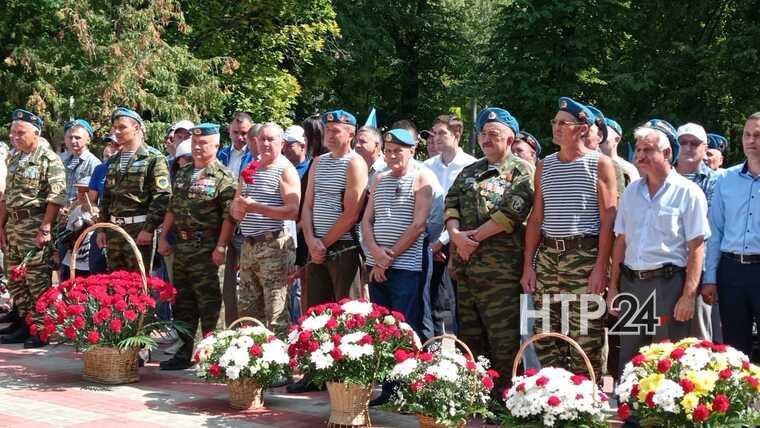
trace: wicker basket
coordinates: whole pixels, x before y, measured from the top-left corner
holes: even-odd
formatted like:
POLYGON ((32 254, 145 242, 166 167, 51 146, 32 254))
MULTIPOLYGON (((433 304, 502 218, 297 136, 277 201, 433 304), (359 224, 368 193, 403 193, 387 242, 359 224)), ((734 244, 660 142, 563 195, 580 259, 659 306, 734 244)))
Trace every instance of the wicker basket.
POLYGON ((330 415, 327 427, 367 427, 371 426, 369 414, 369 403, 372 393, 372 385, 361 385, 331 382, 327 382, 327 388, 330 399, 330 415))
MULTIPOLYGON (((83 376, 85 380, 103 384, 114 385, 138 382, 139 378, 137 361, 139 349, 133 348, 122 350, 111 347, 96 346, 84 351, 84 361, 83 376)), ((79 248, 83 241, 91 231, 100 228, 110 229, 120 233, 128 243, 135 254, 142 279, 143 292, 148 293, 146 272, 139 249, 130 235, 119 226, 109 223, 97 223, 84 230, 77 239, 72 250, 72 254, 78 254, 79 248)), ((76 257, 72 257, 71 264, 71 281, 75 280, 76 272, 76 257)), ((137 332, 142 331, 144 320, 142 313, 138 322, 137 332)))
POLYGON ((263 407, 263 388, 251 379, 237 379, 228 383, 230 394, 230 408, 238 410, 257 409, 263 407))
MULTIPOLYGON (((439 424, 434 417, 433 417, 418 413, 416 414, 420 428, 450 428, 446 425, 439 424)), ((455 426, 458 428, 461 428, 465 426, 465 422, 461 422, 455 426)))

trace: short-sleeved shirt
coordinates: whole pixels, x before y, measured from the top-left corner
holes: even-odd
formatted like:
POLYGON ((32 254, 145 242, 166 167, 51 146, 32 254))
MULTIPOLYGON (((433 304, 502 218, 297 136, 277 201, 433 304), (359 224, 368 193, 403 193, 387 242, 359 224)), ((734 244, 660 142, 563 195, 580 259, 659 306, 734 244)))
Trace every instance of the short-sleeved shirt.
POLYGON ((698 186, 671 169, 662 187, 650 198, 646 177, 634 181, 625 191, 618 207, 614 230, 615 235, 625 235, 626 247, 624 264, 633 270, 651 270, 670 264, 686 268, 688 253, 688 241, 700 237, 707 240, 711 233, 707 217, 707 202, 703 192, 698 186))
POLYGON ((93 171, 91 177, 89 185, 89 189, 97 191, 100 199, 102 199, 104 190, 106 174, 108 170, 108 166, 105 162, 96 166, 93 171))

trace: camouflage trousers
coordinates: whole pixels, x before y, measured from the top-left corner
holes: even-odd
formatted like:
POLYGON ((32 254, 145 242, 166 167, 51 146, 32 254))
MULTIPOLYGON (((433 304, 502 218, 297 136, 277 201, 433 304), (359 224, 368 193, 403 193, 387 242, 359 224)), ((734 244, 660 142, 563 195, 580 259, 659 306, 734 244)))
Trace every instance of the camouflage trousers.
POLYGON ((42 249, 38 249, 35 244, 36 236, 42 220, 42 215, 35 217, 22 218, 15 220, 8 218, 5 228, 8 246, 5 250, 5 267, 8 290, 22 317, 33 311, 37 300, 41 294, 49 288, 52 282, 53 260, 52 254, 53 250, 52 242, 42 249), (27 261, 27 274, 21 281, 10 281, 11 269, 22 263, 26 255, 33 250, 34 254, 27 261))
MULTIPOLYGON (((597 249, 586 250, 572 249, 562 252, 542 246, 537 259, 537 289, 534 301, 537 310, 545 310, 545 295, 549 302, 549 331, 563 333, 577 342, 588 356, 597 376, 601 376, 606 365, 607 353, 605 339, 605 317, 587 321, 588 330, 583 335, 581 330, 580 313, 581 304, 580 295, 587 293, 589 277, 596 261, 597 249), (553 295, 566 294, 576 295, 576 299, 567 303, 569 312, 568 321, 568 330, 562 331, 562 301, 553 299, 553 295)), ((588 370, 581 356, 566 342, 551 337, 534 342, 537 354, 543 367, 550 366, 567 368, 575 373, 584 374, 588 370)), ((582 302, 590 312, 601 310, 595 302, 582 302)), ((542 333, 542 319, 535 319, 535 333, 542 333)))
POLYGON ((475 356, 482 355, 490 360, 494 369, 503 375, 496 380, 495 392, 500 391, 509 379, 513 363, 520 346, 519 324, 521 287, 519 283, 522 266, 522 250, 519 242, 515 242, 516 238, 502 234, 483 240, 468 262, 463 261, 453 250, 453 264, 457 277, 457 303, 459 318, 459 338, 467 344, 475 356))
MULTIPOLYGON (((107 231, 108 241, 107 257, 108 263, 108 267, 111 272, 120 270, 133 271, 139 271, 137 259, 134 252, 129 244, 122 235, 110 230, 107 231)), ((152 249, 150 245, 146 246, 138 246, 144 265, 146 272, 150 269, 150 265, 152 249)), ((139 232, 142 230, 143 224, 122 225, 122 227, 136 242, 139 232)))
POLYGON ((200 320, 202 334, 215 330, 220 314, 222 300, 217 266, 212 262, 212 256, 216 243, 216 236, 198 240, 179 240, 174 248, 174 285, 177 290, 177 294, 173 309, 174 320, 185 323, 192 335, 182 335, 183 345, 175 355, 179 358, 190 359, 194 348, 194 337, 200 320))
POLYGON ((240 262, 240 280, 238 286, 238 310, 239 316, 251 316, 261 321, 281 339, 286 339, 289 326, 289 315, 287 310, 288 270, 295 264, 295 247, 290 236, 286 235, 279 238, 256 242, 245 240, 242 246, 240 262))

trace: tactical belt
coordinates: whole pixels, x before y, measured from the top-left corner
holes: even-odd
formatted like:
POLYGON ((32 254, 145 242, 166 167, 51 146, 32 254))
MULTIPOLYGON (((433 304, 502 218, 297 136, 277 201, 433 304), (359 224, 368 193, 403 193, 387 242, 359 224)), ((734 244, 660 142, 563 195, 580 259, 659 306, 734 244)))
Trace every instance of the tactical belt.
POLYGON ((545 236, 542 237, 542 244, 545 248, 561 252, 578 249, 583 250, 587 250, 596 249, 598 246, 598 235, 578 235, 564 238, 553 238, 545 236))
POLYGON ((216 230, 207 229, 205 230, 181 230, 177 231, 177 235, 179 239, 184 240, 200 240, 204 238, 214 237, 218 235, 216 230))
POLYGON ((282 228, 281 230, 264 232, 264 233, 253 236, 247 236, 243 238, 251 244, 261 242, 277 239, 285 235, 285 232, 282 228))
POLYGON ((138 215, 140 216, 124 217, 120 217, 112 216, 110 217, 111 223, 121 226, 126 225, 137 224, 146 222, 147 218, 147 215, 138 215))
POLYGON ((621 270, 630 280, 645 280, 662 277, 665 278, 670 278, 676 273, 684 271, 686 268, 671 264, 667 264, 662 267, 650 270, 633 270, 624 265, 621 265, 621 270))
POLYGON ((723 252, 722 255, 730 259, 737 261, 741 264, 756 264, 760 263, 760 254, 736 254, 727 252, 723 252))
POLYGON ((7 209, 7 217, 14 221, 18 221, 21 219, 28 218, 37 215, 45 213, 46 208, 40 207, 34 207, 36 208, 22 209, 7 209))

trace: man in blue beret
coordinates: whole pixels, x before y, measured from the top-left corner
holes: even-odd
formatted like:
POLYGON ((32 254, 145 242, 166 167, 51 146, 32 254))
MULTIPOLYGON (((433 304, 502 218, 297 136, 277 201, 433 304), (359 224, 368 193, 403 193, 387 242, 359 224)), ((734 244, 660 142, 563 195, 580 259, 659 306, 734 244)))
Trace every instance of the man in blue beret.
MULTIPOLYGON (((106 161, 108 165, 100 216, 103 221, 108 221, 121 227, 133 238, 140 249, 143 263, 145 267, 151 266, 153 237, 156 230, 162 223, 171 195, 171 186, 168 168, 165 157, 145 142, 144 124, 138 113, 131 109, 119 107, 111 115, 113 133, 121 146, 120 150, 106 161)), ((108 248, 108 263, 111 271, 122 270, 134 271, 138 269, 137 260, 130 246, 118 235, 111 232, 98 231, 97 241, 99 248, 108 248)))
POLYGON ((64 214, 70 203, 76 202, 77 196, 77 192, 75 184, 84 177, 91 177, 95 167, 102 162, 89 149, 89 144, 93 135, 93 130, 90 124, 81 118, 67 123, 64 127, 65 132, 64 139, 66 146, 69 150, 71 155, 65 160, 64 164, 66 175, 67 190, 66 195, 66 201, 67 205, 64 209, 64 214))
POLYGON ((8 277, 7 287, 15 303, 19 317, 7 328, 2 330, 0 343, 24 343, 25 348, 43 347, 49 336, 43 332, 39 335, 30 330, 25 318, 32 313, 36 299, 51 286, 53 262, 52 227, 60 208, 65 202, 65 173, 59 157, 47 146, 41 144, 42 118, 28 111, 14 110, 9 138, 16 149, 7 161, 7 177, 6 190, 0 203, 0 245, 3 249, 6 265, 10 267, 26 264, 29 272, 22 278, 8 277))
POLYGON ((671 165, 676 165, 680 152, 680 145, 678 141, 678 134, 677 129, 668 122, 661 119, 651 119, 642 126, 659 130, 666 135, 671 146, 671 150, 670 159, 671 165))
MULTIPOLYGON (((445 222, 454 248, 451 261, 457 282, 457 294, 460 325, 459 337, 478 355, 487 356, 499 373, 508 373, 520 344, 519 318, 521 289, 519 283, 523 249, 524 223, 532 207, 534 165, 509 153, 520 130, 517 120, 506 110, 499 108, 487 108, 479 113, 476 123, 479 144, 484 154, 483 158, 464 168, 454 181, 446 197, 445 222)), ((497 381, 496 393, 507 384, 507 376, 502 376, 497 381)))
POLYGON ((518 157, 532 164, 536 163, 540 157, 541 151, 541 145, 537 138, 525 131, 520 131, 517 136, 516 139, 511 148, 511 152, 518 157))
POLYGON ((717 172, 722 175, 726 170, 722 166, 724 159, 723 155, 729 144, 728 140, 721 135, 712 133, 707 133, 708 141, 708 148, 705 155, 704 161, 712 170, 717 172))
MULTIPOLYGON (((586 106, 570 98, 559 98, 558 112, 551 121, 553 143, 560 147, 559 151, 548 156, 538 163, 535 178, 535 196, 532 212, 528 220, 521 284, 525 293, 535 294, 535 305, 540 314, 536 321, 536 332, 548 331, 565 333, 579 343, 590 358, 595 372, 600 376, 605 365, 604 344, 604 302, 601 296, 606 291, 613 238, 612 231, 617 202, 615 171, 611 160, 597 151, 586 148, 585 141, 594 123, 595 116, 586 106), (595 314, 599 317, 582 324, 581 306, 587 310, 583 317, 595 314), (570 330, 563 324, 569 308, 570 330), (548 316, 550 322, 546 325, 542 316, 548 316), (587 295, 598 295, 589 302, 587 295)), ((581 372, 585 366, 581 358, 564 343, 552 340, 536 342, 536 350, 543 366, 571 367, 573 372, 581 372)))
POLYGON ((631 163, 622 158, 618 153, 618 148, 622 140, 623 132, 622 128, 618 122, 608 117, 605 117, 605 122, 607 129, 608 135, 605 141, 600 144, 599 148, 601 152, 609 157, 618 168, 622 169, 624 187, 626 187, 632 182, 640 177, 639 173, 636 167, 631 163))

